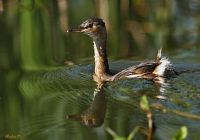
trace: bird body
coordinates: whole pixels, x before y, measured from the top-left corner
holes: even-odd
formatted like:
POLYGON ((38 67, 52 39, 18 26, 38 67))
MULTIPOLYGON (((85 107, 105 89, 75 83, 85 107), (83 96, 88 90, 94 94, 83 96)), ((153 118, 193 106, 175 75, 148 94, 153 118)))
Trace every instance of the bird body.
POLYGON ((66 32, 80 32, 85 34, 89 36, 93 39, 94 57, 95 61, 95 68, 93 76, 94 81, 98 82, 97 83, 109 81, 115 81, 120 79, 129 78, 141 78, 155 81, 155 82, 159 81, 159 83, 164 82, 160 79, 168 77, 167 76, 176 74, 175 70, 170 62, 166 57, 162 57, 161 53, 162 49, 158 50, 157 58, 153 61, 143 62, 137 65, 129 67, 115 74, 112 74, 109 69, 109 65, 108 62, 106 49, 107 33, 105 24, 102 19, 98 18, 92 18, 85 20, 79 27, 70 29, 66 32))

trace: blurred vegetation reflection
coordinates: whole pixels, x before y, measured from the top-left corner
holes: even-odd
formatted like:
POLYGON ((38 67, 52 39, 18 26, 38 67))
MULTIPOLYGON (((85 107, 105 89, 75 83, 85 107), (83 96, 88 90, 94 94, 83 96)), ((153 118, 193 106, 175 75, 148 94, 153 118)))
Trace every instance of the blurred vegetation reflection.
POLYGON ((89 1, 79 0, 75 1, 69 0, 47 1, 41 0, 23 0, 19 1, 15 0, 10 0, 3 2, 1 1, 1 13, 0 17, 1 31, 1 45, 1 59, 0 63, 3 68, 10 67, 7 65, 20 64, 22 68, 34 69, 34 68, 50 66, 62 64, 64 60, 76 62, 88 62, 92 55, 91 43, 88 38, 80 35, 74 36, 68 36, 65 32, 69 25, 76 25, 87 18, 96 16, 104 19, 107 25, 108 31, 109 31, 108 48, 111 59, 117 59, 135 56, 137 57, 152 56, 158 48, 162 47, 166 50, 174 49, 173 53, 181 49, 188 49, 190 53, 185 55, 193 55, 199 51, 199 46, 200 44, 198 35, 200 31, 199 26, 199 8, 200 2, 196 0, 170 1, 163 0, 159 1, 149 0, 151 1, 139 0, 125 0, 121 1, 109 0, 111 1, 103 0, 89 1))
MULTIPOLYGON (((200 84, 198 77, 200 73, 199 71, 183 75, 182 77, 172 80, 172 87, 166 90, 166 96, 170 96, 169 100, 164 101, 155 99, 155 96, 159 94, 158 88, 149 81, 139 80, 129 81, 129 80, 113 83, 105 88, 102 94, 92 95, 95 85, 92 80, 93 64, 93 51, 90 39, 86 36, 78 34, 73 36, 69 35, 64 31, 70 26, 77 25, 89 17, 100 17, 106 22, 106 26, 108 30, 108 56, 112 63, 111 68, 119 70, 127 66, 132 62, 126 60, 134 61, 151 58, 154 58, 158 48, 163 47, 163 52, 168 55, 175 61, 188 62, 187 69, 196 68, 200 67, 189 63, 200 63, 200 0, 102 0, 0 0, 0 115, 0 139, 11 135, 24 139, 93 139, 113 139, 106 131, 105 127, 108 127, 121 136, 128 136, 131 131, 137 126, 146 125, 145 113, 139 108, 139 100, 142 95, 147 95, 150 102, 159 102, 171 109, 177 109, 195 114, 199 114, 200 84), (95 126, 99 126, 99 128, 90 128, 70 119, 75 119, 83 122, 84 115, 91 115, 88 122, 95 126), (126 61, 114 61, 124 59, 126 61), (65 119, 68 113, 69 119, 65 119), (95 104, 99 107, 94 108, 95 104)), ((157 111, 153 111, 156 121, 156 125, 157 129, 155 139, 171 139, 179 128, 184 125, 188 127, 188 137, 191 139, 199 139, 200 135, 199 130, 199 124, 196 120, 183 118, 174 114, 165 113, 164 115, 157 111)), ((136 138, 145 139, 141 134, 136 133, 136 138)), ((178 68, 187 67, 184 65, 180 65, 178 68)))

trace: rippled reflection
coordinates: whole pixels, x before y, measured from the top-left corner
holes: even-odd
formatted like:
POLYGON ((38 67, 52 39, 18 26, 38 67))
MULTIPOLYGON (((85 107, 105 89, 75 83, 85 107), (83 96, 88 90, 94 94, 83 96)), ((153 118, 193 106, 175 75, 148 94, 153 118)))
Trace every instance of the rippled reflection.
MULTIPOLYGON (((9 94, 1 94, 0 103, 1 112, 0 131, 1 137, 11 134, 17 134, 24 139, 42 139, 48 137, 54 137, 56 134, 59 139, 65 139, 69 137, 74 137, 74 139, 85 139, 88 137, 95 139, 97 136, 101 139, 111 139, 107 138, 106 128, 110 128, 120 135, 127 136, 135 127, 146 128, 147 126, 146 114, 139 108, 139 102, 142 95, 146 95, 151 103, 158 105, 162 105, 163 109, 171 110, 175 111, 163 113, 163 110, 152 109, 153 119, 155 126, 155 139, 160 139, 164 137, 166 139, 172 138, 175 132, 180 126, 185 125, 189 127, 189 138, 193 139, 199 135, 198 131, 199 125, 198 120, 185 117, 189 114, 194 114, 197 119, 199 114, 200 85, 199 80, 200 68, 198 64, 186 64, 180 63, 175 65, 175 69, 181 74, 166 81, 170 86, 164 87, 164 92, 160 92, 160 85, 148 80, 138 79, 131 79, 121 80, 104 84, 98 88, 93 81, 91 76, 93 65, 82 65, 69 68, 63 67, 46 70, 34 71, 25 71, 20 73, 15 71, 5 74, 0 78, 11 79, 19 86, 16 88, 10 88, 10 81, 5 86, 9 94), (179 115, 174 113, 176 110, 186 112, 179 115)), ((111 63, 111 69, 120 70, 130 65, 134 65, 134 63, 123 61, 111 63), (122 62, 125 65, 121 66, 122 62)), ((137 139, 145 139, 145 129, 140 129, 136 135, 137 139)))
POLYGON ((93 127, 97 127, 101 126, 104 121, 104 119, 106 111, 106 106, 107 102, 106 100, 106 96, 104 92, 104 85, 100 85, 102 86, 97 86, 94 91, 93 96, 93 100, 89 108, 81 113, 70 115, 67 116, 67 120, 68 119, 76 120, 81 122, 87 126, 93 127))

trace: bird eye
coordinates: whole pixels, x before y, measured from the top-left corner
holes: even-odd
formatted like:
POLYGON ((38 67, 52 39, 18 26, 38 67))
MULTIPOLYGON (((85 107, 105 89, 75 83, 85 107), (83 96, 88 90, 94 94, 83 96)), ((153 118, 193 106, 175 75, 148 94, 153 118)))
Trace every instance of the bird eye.
POLYGON ((86 27, 92 28, 93 26, 93 24, 91 23, 86 27))

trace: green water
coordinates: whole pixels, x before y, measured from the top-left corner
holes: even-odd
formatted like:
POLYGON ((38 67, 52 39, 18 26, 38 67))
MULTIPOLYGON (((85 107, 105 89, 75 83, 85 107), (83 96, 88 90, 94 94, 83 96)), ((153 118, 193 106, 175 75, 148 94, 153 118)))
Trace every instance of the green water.
POLYGON ((146 95, 150 105, 155 129, 153 133, 153 139, 158 140, 168 140, 175 136, 177 131, 183 126, 186 126, 188 130, 187 140, 200 140, 200 101, 200 45, 199 36, 200 32, 199 15, 199 2, 194 0, 192 1, 183 0, 183 2, 165 1, 156 2, 152 0, 148 3, 144 1, 125 1, 121 2, 112 0, 107 3, 109 8, 108 49, 111 71, 118 71, 135 64, 142 60, 154 59, 158 48, 163 46, 163 52, 172 62, 176 70, 182 74, 169 80, 167 87, 161 87, 151 81, 136 79, 122 80, 106 84, 98 91, 96 88, 96 83, 92 80, 93 68, 94 70, 92 43, 88 37, 78 34, 68 34, 63 31, 70 26, 74 27, 86 18, 99 15, 95 7, 96 2, 90 1, 76 1, 68 0, 68 10, 63 13, 57 1, 25 0, 19 1, 3 1, 3 10, 0 14, 0 139, 45 140, 43 139, 56 140, 68 139, 71 140, 85 140, 96 139, 103 140, 114 139, 106 130, 110 128, 120 136, 127 137, 132 130, 137 126, 141 127, 135 136, 135 139, 145 140, 148 127, 148 121, 145 113, 140 107, 140 100, 143 95, 146 95), (62 16, 67 17, 67 21, 65 25, 61 25, 62 16), (162 105, 162 110, 157 109, 155 105, 162 105), (145 7, 150 11, 140 10, 145 7), (77 13, 77 7, 81 11, 77 13))
MULTIPOLYGON (((199 114, 200 84, 199 76, 200 74, 200 65, 183 64, 176 64, 177 69, 183 69, 187 70, 192 68, 194 71, 185 73, 169 81, 170 86, 165 88, 164 92, 161 93, 158 87, 153 82, 144 80, 124 80, 107 84, 102 91, 98 93, 94 97, 95 84, 92 80, 91 74, 93 70, 93 66, 89 65, 80 65, 70 68, 64 67, 56 68, 51 70, 31 71, 23 71, 15 70, 5 73, 2 79, 5 79, 4 92, 1 96, 1 136, 12 135, 19 135, 23 139, 108 139, 112 139, 105 130, 108 127, 113 129, 120 135, 127 136, 134 127, 139 126, 147 127, 147 122, 145 113, 139 108, 139 102, 142 95, 147 95, 151 104, 155 103, 159 103, 169 109, 176 110, 198 115, 199 114), (79 119, 66 119, 68 115, 89 114, 95 117, 95 125, 87 126, 79 119), (158 94, 168 98, 164 100, 155 98, 158 94)), ((155 139, 168 139, 174 136, 176 131, 182 126, 187 126, 189 130, 189 139, 197 139, 200 137, 199 132, 200 121, 198 120, 168 112, 166 114, 153 108, 153 114, 156 130, 154 135, 155 139)), ((111 63, 111 68, 119 69, 122 62, 126 65, 131 65, 126 61, 111 63)), ((145 139, 144 134, 139 133, 136 135, 138 139, 145 139)))

